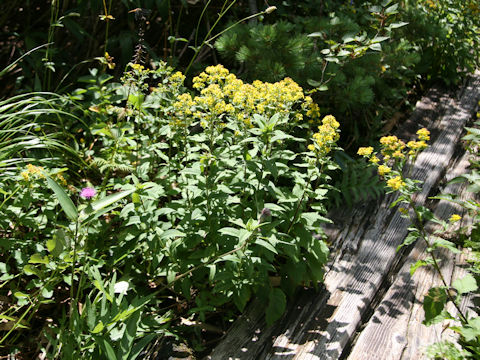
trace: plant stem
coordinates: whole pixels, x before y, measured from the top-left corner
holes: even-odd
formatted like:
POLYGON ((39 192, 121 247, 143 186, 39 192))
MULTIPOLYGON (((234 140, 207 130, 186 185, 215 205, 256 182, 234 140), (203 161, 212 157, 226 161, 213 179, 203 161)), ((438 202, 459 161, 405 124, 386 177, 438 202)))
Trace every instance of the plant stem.
MULTIPOLYGON (((430 253, 433 261, 433 266, 435 270, 439 275, 440 279, 447 291, 446 292, 448 298, 453 304, 457 310, 459 315, 464 323, 469 323, 466 317, 461 310, 448 290, 450 287, 447 283, 442 273, 435 254, 431 251, 430 253)), ((410 197, 409 204, 414 210, 420 232, 422 239, 426 242, 427 248, 431 248, 431 244, 428 240, 428 235, 426 231, 420 214, 412 199, 410 197)))
POLYGON ((75 264, 76 260, 77 250, 78 232, 79 226, 79 222, 77 219, 75 226, 75 232, 73 240, 73 256, 71 270, 71 276, 70 297, 70 322, 71 328, 73 325, 72 317, 73 313, 73 307, 75 306, 74 287, 75 264))

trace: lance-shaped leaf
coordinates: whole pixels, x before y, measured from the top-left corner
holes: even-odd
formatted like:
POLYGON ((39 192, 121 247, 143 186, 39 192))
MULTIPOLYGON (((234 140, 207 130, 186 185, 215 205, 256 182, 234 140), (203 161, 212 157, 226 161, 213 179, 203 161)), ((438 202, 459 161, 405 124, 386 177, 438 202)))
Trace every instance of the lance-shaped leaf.
POLYGON ((50 188, 54 193, 67 217, 74 221, 76 221, 78 217, 78 211, 76 207, 68 195, 63 188, 54 181, 54 180, 47 176, 46 177, 47 183, 50 188))

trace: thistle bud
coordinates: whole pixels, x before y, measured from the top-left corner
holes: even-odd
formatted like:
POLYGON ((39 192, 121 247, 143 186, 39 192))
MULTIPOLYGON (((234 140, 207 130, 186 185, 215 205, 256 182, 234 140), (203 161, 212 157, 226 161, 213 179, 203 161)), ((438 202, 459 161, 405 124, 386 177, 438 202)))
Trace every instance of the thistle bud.
POLYGON ((278 8, 275 6, 272 6, 268 7, 265 11, 266 14, 269 14, 275 11, 278 8))
POLYGON ((271 221, 271 215, 272 217, 271 210, 268 208, 263 208, 260 215, 259 219, 259 223, 271 222, 269 221, 271 221))

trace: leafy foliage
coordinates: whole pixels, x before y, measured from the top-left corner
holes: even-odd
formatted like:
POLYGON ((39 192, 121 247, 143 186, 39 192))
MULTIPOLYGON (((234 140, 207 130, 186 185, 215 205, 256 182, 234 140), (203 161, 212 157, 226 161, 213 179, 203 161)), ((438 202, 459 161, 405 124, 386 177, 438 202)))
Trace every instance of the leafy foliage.
POLYGON ((148 70, 138 64, 131 64, 121 83, 111 83, 108 78, 94 71, 82 80, 88 85, 64 98, 65 106, 74 113, 81 111, 84 122, 65 126, 76 128, 79 152, 90 166, 85 171, 89 191, 81 191, 63 176, 67 169, 29 164, 11 176, 2 178, 1 229, 3 295, 10 306, 2 311, 11 326, 3 332, 2 343, 13 349, 20 344, 34 352, 43 352, 50 358, 83 358, 134 359, 154 334, 174 334, 195 339, 195 328, 185 328, 184 323, 207 324, 217 311, 241 311, 253 295, 265 299, 267 324, 277 320, 285 309, 287 295, 292 295, 298 285, 315 285, 323 279, 323 268, 328 256, 328 246, 316 234, 322 234, 320 225, 329 219, 324 217, 329 180, 327 170, 336 168, 329 155, 339 138, 339 124, 333 116, 319 118, 313 102, 291 78, 275 83, 244 83, 221 66, 209 67, 194 80, 195 93, 183 87, 184 76, 160 62, 156 70, 148 70), (49 321, 41 321, 45 312, 49 321))
POLYGON ((375 199, 384 193, 384 185, 371 170, 364 161, 357 161, 350 159, 346 162, 342 162, 341 172, 337 179, 333 184, 335 191, 331 191, 329 194, 335 207, 345 206, 350 207, 362 200, 375 199))

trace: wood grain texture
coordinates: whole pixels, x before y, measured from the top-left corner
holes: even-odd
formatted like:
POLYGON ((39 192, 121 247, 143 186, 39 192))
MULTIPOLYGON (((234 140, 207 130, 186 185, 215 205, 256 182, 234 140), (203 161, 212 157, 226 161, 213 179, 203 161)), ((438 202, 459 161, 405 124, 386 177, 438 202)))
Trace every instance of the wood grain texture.
MULTIPOLYGON (((239 359, 243 360, 256 359, 339 359, 379 296, 379 292, 389 280, 389 274, 396 269, 401 258, 396 249, 406 236, 409 222, 400 216, 396 209, 388 208, 394 196, 390 195, 377 204, 367 204, 344 217, 337 228, 329 228, 326 232, 335 237, 333 243, 336 251, 325 277, 325 289, 314 295, 310 292, 302 293, 290 307, 285 315, 274 327, 266 329, 257 306, 251 306, 243 317, 235 323, 223 341, 207 359, 239 359)), ((439 96, 422 99, 409 124, 414 132, 426 124, 432 133, 432 145, 419 156, 412 171, 413 177, 425 183, 422 191, 416 198, 417 204, 424 204, 431 191, 437 187, 454 157, 455 146, 459 142, 464 125, 469 118, 480 96, 480 75, 471 78, 456 99, 439 96)), ((404 290, 410 279, 400 277, 397 290, 404 290)), ((405 301, 404 307, 408 308, 407 301, 415 299, 415 293, 400 294, 405 301)), ((404 340, 397 338, 399 349, 404 340)))

